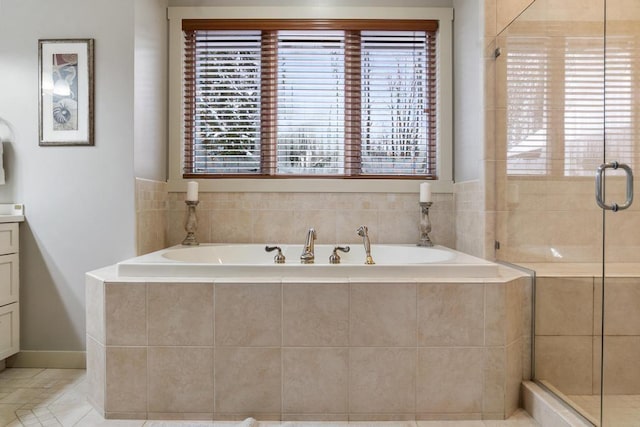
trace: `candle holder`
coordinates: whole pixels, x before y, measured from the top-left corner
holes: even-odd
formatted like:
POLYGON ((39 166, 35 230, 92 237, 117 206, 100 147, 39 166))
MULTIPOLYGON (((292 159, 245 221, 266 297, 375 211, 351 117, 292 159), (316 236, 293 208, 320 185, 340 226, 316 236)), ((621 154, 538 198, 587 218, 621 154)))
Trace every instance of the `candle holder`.
POLYGON ((187 233, 186 238, 182 241, 182 245, 193 246, 200 245, 195 236, 197 229, 196 205, 198 205, 199 201, 186 200, 185 202, 187 206, 187 212, 185 222, 185 229, 187 233))
POLYGON ((432 228, 429 216, 429 209, 433 202, 419 202, 421 210, 419 229, 420 231, 420 239, 416 246, 426 247, 430 247, 434 246, 434 245, 429 236, 432 228))

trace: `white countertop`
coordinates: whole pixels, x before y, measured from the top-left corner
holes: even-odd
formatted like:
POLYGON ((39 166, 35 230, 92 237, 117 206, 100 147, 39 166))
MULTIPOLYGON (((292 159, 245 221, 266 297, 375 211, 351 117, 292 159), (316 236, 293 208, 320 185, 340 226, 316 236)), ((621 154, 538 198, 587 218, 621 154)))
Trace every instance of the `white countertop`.
POLYGON ((0 223, 17 222, 23 222, 25 218, 24 215, 24 205, 20 204, 0 204, 0 223))

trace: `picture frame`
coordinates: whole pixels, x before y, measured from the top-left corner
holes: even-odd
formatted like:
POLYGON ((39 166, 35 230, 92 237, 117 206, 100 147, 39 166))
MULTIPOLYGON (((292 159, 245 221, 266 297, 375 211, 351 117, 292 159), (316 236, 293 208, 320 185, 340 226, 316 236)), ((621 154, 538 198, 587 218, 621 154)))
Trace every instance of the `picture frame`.
POLYGON ((94 39, 39 39, 38 43, 39 61, 39 146, 94 146, 94 39))

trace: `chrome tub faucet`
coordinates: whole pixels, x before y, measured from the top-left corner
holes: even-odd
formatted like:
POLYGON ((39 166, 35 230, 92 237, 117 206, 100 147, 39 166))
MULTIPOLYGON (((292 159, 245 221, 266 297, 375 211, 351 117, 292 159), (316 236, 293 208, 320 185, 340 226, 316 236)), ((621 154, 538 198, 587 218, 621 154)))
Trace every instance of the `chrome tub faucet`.
POLYGON ((356 230, 359 236, 363 237, 364 248, 366 253, 366 257, 365 264, 370 265, 376 264, 375 263, 371 255, 371 247, 369 238, 368 233, 368 226, 362 225, 356 230))
POLYGON ((314 253, 314 242, 316 239, 316 233, 314 228, 310 228, 307 233, 304 246, 303 252, 300 257, 301 263, 306 264, 310 264, 314 263, 315 256, 314 253))

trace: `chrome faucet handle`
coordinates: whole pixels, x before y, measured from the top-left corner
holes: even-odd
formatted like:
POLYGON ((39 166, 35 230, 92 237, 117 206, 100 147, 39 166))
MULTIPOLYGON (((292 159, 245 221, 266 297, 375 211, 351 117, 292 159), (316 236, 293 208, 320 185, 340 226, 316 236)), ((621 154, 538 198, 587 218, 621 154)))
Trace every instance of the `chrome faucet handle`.
POLYGON ((339 246, 335 246, 332 253, 329 258, 329 263, 332 264, 340 264, 341 259, 337 252, 338 251, 343 251, 341 252, 347 253, 350 251, 350 247, 348 246, 343 247, 339 246))
POLYGON ((282 253, 281 248, 278 246, 265 246, 265 250, 268 252, 273 252, 271 251, 277 250, 278 252, 274 257, 274 262, 277 264, 284 264, 285 262, 285 257, 282 253))

